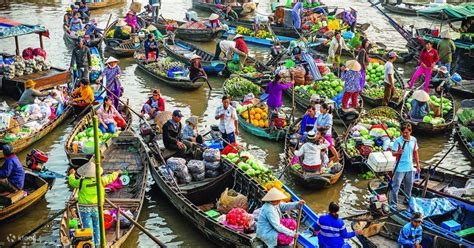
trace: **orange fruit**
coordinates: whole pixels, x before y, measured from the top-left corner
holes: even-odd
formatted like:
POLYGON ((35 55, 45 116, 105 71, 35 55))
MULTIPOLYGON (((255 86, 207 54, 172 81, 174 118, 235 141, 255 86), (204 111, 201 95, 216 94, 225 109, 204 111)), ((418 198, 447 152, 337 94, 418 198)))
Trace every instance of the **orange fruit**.
POLYGON ((257 113, 256 115, 255 113, 255 119, 257 120, 261 120, 262 119, 261 115, 257 113))
POLYGON ((251 110, 250 111, 250 115, 255 115, 255 113, 256 113, 254 109, 253 109, 251 110))

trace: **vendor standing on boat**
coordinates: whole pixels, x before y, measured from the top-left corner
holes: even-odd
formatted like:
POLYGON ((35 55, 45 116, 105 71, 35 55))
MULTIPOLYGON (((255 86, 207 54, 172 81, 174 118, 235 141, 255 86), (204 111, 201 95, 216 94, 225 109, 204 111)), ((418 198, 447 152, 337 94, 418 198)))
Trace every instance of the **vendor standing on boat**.
POLYGON ((241 66, 244 66, 246 62, 246 60, 248 56, 249 50, 245 41, 243 35, 237 34, 233 39, 235 42, 235 48, 241 52, 242 53, 238 53, 239 55, 239 59, 241 66))
POLYGON ((269 132, 272 132, 274 125, 273 120, 278 114, 281 107, 283 103, 282 100, 283 91, 288 89, 293 86, 294 82, 293 78, 293 74, 291 74, 291 82, 284 83, 282 77, 278 74, 276 74, 273 80, 267 84, 266 88, 266 92, 268 95, 267 103, 268 109, 269 132))
POLYGON ((30 79, 25 82, 25 89, 22 94, 18 102, 17 102, 20 107, 22 107, 29 104, 33 104, 37 96, 38 97, 44 97, 49 95, 50 93, 46 91, 45 92, 41 92, 37 90, 34 89, 36 82, 30 79))
MULTIPOLYGON (((76 171, 73 169, 69 170, 68 182, 71 187, 79 189, 77 201, 79 205, 79 213, 82 224, 82 228, 90 228, 93 230, 93 234, 95 247, 99 247, 100 241, 99 235, 100 231, 99 222, 99 215, 97 206, 98 200, 98 194, 96 186, 96 164, 92 162, 88 162, 77 170, 77 174, 81 177, 78 180, 75 175, 76 171)), ((120 169, 111 174, 101 177, 102 186, 106 186, 116 180, 122 172, 120 169)), ((102 203, 100 204, 104 205, 105 193, 104 187, 100 191, 102 203)), ((100 167, 100 174, 103 175, 103 169, 100 167)))
POLYGON ((300 148, 294 152, 295 156, 299 157, 303 156, 304 157, 301 165, 304 171, 309 172, 320 172, 322 164, 321 150, 328 148, 330 146, 329 142, 323 138, 320 132, 309 131, 307 135, 307 142, 303 144, 300 148))
POLYGON ((404 191, 407 197, 406 201, 408 201, 411 196, 412 189, 415 176, 415 172, 420 172, 421 170, 418 153, 418 148, 417 139, 411 135, 412 131, 412 126, 408 123, 401 126, 402 135, 394 140, 392 147, 392 154, 398 158, 398 165, 395 169, 393 177, 393 186, 390 192, 390 205, 393 209, 397 209, 398 197, 398 192, 403 180, 404 184, 404 191), (413 161, 415 161, 415 168, 413 161))
POLYGON ((393 63, 396 61, 397 57, 398 56, 396 52, 392 51, 388 54, 388 61, 385 63, 384 68, 384 89, 383 106, 388 106, 388 105, 392 98, 395 92, 395 79, 394 77, 395 71, 393 63))
POLYGON ((111 56, 107 60, 105 63, 106 65, 101 75, 96 81, 99 82, 105 77, 106 83, 105 85, 108 90, 107 95, 112 101, 113 105, 117 110, 119 107, 119 97, 121 97, 123 93, 123 88, 120 81, 121 71, 120 67, 118 65, 119 60, 111 56))
POLYGON ((448 74, 449 75, 451 70, 452 56, 454 53, 456 49, 455 43, 451 40, 451 36, 449 32, 450 31, 446 31, 442 33, 442 40, 439 42, 437 47, 439 55, 439 60, 438 65, 440 66, 444 66, 447 68, 448 74))
POLYGON ((358 230, 354 232, 348 232, 345 225, 343 219, 339 218, 338 213, 340 208, 338 204, 334 202, 331 202, 328 209, 329 213, 318 218, 316 228, 317 234, 319 241, 319 246, 323 248, 340 248, 344 247, 345 239, 349 239, 356 235, 360 235, 364 232, 362 230, 358 230))
POLYGON ((70 68, 68 69, 73 69, 77 71, 79 75, 77 79, 82 80, 80 79, 85 79, 89 80, 89 72, 92 65, 90 49, 86 46, 84 44, 84 40, 80 37, 77 47, 72 51, 72 55, 70 63, 70 68))
POLYGON ((398 243, 401 247, 402 248, 422 248, 421 243, 423 238, 422 236, 423 232, 421 224, 422 222, 422 214, 419 212, 415 212, 410 219, 410 223, 405 224, 401 230, 398 239, 398 243))
POLYGON ((298 237, 298 233, 287 228, 280 223, 282 217, 282 212, 286 212, 303 206, 305 202, 303 199, 298 202, 286 203, 281 203, 282 200, 287 199, 286 195, 276 188, 271 188, 267 193, 262 199, 264 203, 260 210, 258 220, 256 226, 256 236, 265 243, 267 247, 278 247, 278 234, 281 233, 294 238, 296 243, 298 237))
POLYGON ((362 89, 361 90, 360 84, 361 72, 360 74, 361 67, 359 63, 355 60, 347 61, 346 66, 344 66, 341 78, 345 83, 344 88, 344 93, 342 99, 342 109, 345 111, 351 111, 358 107, 358 97, 359 93, 362 89), (351 100, 351 108, 349 108, 349 100, 351 100))
POLYGON ((215 114, 215 119, 220 121, 219 125, 219 129, 221 133, 223 139, 230 144, 236 143, 235 135, 239 135, 238 122, 238 116, 236 110, 230 103, 231 100, 229 96, 225 95, 222 98, 222 106, 217 107, 215 114))
POLYGON ((412 89, 414 84, 421 75, 422 74, 424 74, 425 78, 424 90, 429 93, 429 87, 433 68, 437 64, 439 59, 438 54, 438 52, 433 48, 433 44, 431 41, 427 41, 425 45, 425 48, 421 50, 420 55, 420 64, 417 69, 414 73, 411 79, 409 84, 409 88, 412 89))
POLYGON ((25 172, 21 163, 16 155, 14 154, 12 146, 8 144, 4 144, 1 148, 2 149, 5 160, 0 170, 0 195, 8 195, 8 193, 13 193, 23 189, 25 176, 25 172), (4 193, 7 192, 7 194, 4 193))
POLYGON ((330 45, 328 52, 328 62, 333 64, 334 68, 339 68, 341 61, 342 50, 350 50, 347 46, 343 38, 342 39, 341 31, 336 29, 335 33, 335 37, 331 40, 330 45))
MULTIPOLYGON (((221 53, 224 53, 224 61, 228 61, 233 59, 233 54, 235 53, 246 58, 247 54, 243 52, 236 48, 236 43, 235 41, 227 40, 222 40, 218 42, 217 41, 215 54, 213 60, 220 60, 219 58, 221 53)), ((239 36, 240 35, 235 35, 234 39, 239 36)))
POLYGON ((163 98, 161 97, 161 93, 159 89, 155 89, 152 93, 152 97, 151 97, 147 100, 143 106, 141 111, 142 115, 146 115, 149 117, 145 119, 153 119, 161 112, 165 111, 165 102, 163 98))
POLYGON ((191 81, 193 81, 198 78, 203 77, 203 78, 207 78, 207 75, 202 66, 201 59, 201 58, 199 55, 193 54, 190 60, 191 64, 189 68, 190 76, 189 76, 191 81))
POLYGON ((360 82, 362 90, 364 88, 366 81, 366 73, 365 71, 369 64, 370 60, 369 54, 370 48, 370 44, 368 40, 369 39, 363 39, 361 48, 360 48, 357 56, 357 60, 361 66, 361 71, 360 69, 361 77, 361 78, 360 82))

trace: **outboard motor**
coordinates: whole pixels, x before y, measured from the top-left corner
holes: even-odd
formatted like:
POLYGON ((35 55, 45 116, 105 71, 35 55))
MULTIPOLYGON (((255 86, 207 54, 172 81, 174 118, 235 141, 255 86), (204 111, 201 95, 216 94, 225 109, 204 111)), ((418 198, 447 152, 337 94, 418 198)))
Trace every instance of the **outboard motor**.
POLYGON ((218 126, 216 125, 211 125, 211 129, 210 134, 212 140, 220 140, 221 138, 221 133, 218 126))
POLYGON ((40 150, 36 149, 34 149, 27 155, 26 159, 26 163, 28 168, 34 171, 42 171, 44 168, 44 164, 48 161, 48 157, 45 153, 40 150))
POLYGON ((140 124, 140 134, 142 137, 145 143, 147 144, 151 143, 154 139, 155 137, 155 133, 153 129, 150 124, 148 124, 143 122, 141 123, 140 124))

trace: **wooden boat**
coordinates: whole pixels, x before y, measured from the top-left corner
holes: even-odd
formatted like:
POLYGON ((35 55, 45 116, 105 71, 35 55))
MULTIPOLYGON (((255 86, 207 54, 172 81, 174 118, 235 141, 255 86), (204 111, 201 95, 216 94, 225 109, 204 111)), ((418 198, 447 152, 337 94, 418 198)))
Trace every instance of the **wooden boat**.
POLYGON ((26 209, 32 206, 44 197, 48 190, 48 183, 40 177, 28 171, 25 171, 24 189, 15 193, 11 194, 7 196, 0 196, 0 223, 5 221, 19 214, 26 209), (26 196, 24 195, 26 192, 26 196))
MULTIPOLYGON (((72 45, 77 45, 79 41, 79 38, 70 34, 67 29, 63 26, 64 36, 64 40, 65 38, 66 42, 72 45)), ((102 36, 100 33, 99 36, 95 37, 95 38, 85 42, 85 45, 89 47, 100 47, 102 40, 102 36)))
POLYGON ((225 67, 225 63, 219 60, 213 60, 214 56, 212 53, 205 51, 198 47, 184 41, 176 39, 175 41, 175 45, 171 45, 164 41, 164 49, 168 56, 189 66, 190 66, 190 57, 194 54, 201 56, 201 61, 203 68, 207 74, 216 74, 222 71, 225 67))
POLYGON ((183 21, 171 20, 167 20, 159 19, 158 23, 148 22, 153 25, 161 32, 165 34, 166 33, 166 29, 168 25, 173 25, 175 30, 176 37, 183 40, 187 41, 204 42, 212 41, 221 37, 225 33, 225 29, 219 29, 215 31, 209 28, 201 29, 195 29, 181 28, 180 26, 187 23, 183 21))
POLYGON ((462 80, 461 85, 453 84, 449 92, 454 95, 458 96, 464 99, 473 99, 474 97, 474 80, 462 80))
MULTIPOLYGON (((295 167, 291 166, 291 161, 294 156, 295 146, 292 141, 292 135, 296 134, 300 129, 301 119, 291 126, 289 130, 297 131, 293 134, 289 132, 286 134, 285 145, 285 166, 288 166, 286 172, 295 179, 294 182, 298 183, 307 188, 320 189, 327 188, 334 184, 339 180, 343 173, 345 163, 343 158, 339 160, 342 167, 339 171, 333 174, 329 173, 321 174, 323 173, 313 173, 305 172, 300 169, 296 169, 295 167)), ((342 148, 341 141, 337 133, 333 127, 332 132, 332 138, 336 151, 340 154, 336 155, 340 157, 343 153, 342 148)), ((332 153, 330 157, 335 156, 332 153)))
MULTIPOLYGON (((252 44, 259 45, 267 47, 272 47, 274 42, 273 39, 269 38, 261 38, 245 35, 244 34, 244 39, 248 44, 252 44)), ((277 35, 276 38, 282 45, 286 47, 289 46, 289 45, 291 41, 295 40, 295 38, 277 35)), ((237 34, 235 28, 229 28, 223 35, 222 37, 226 39, 230 36, 231 37, 235 36, 237 34)))
MULTIPOLYGON (((279 26, 275 24, 271 24, 271 28, 274 33, 279 36, 289 37, 294 38, 299 38, 300 36, 293 26, 291 27, 279 26)), ((254 26, 254 21, 252 20, 240 19, 236 21, 223 21, 223 24, 224 23, 231 27, 235 27, 242 26, 250 29, 254 29, 253 24, 254 26)))
MULTIPOLYGON (((102 157, 101 165, 105 174, 121 169, 128 172, 128 176, 130 179, 130 183, 115 191, 106 191, 106 198, 123 211, 130 211, 133 215, 133 220, 138 221, 143 204, 146 191, 148 167, 157 162, 151 157, 149 157, 145 144, 131 131, 124 131, 118 137, 114 137, 110 146, 102 153, 102 157)), ((62 245, 66 247, 72 245, 72 238, 70 235, 69 220, 78 218, 77 191, 75 189, 67 205, 67 209, 61 220, 60 227, 60 240, 62 245)), ((132 232, 134 225, 132 224, 122 228, 120 224, 112 224, 112 228, 106 230, 107 246, 114 247, 120 247, 132 232)), ((105 201, 104 206, 104 210, 113 210, 115 209, 105 201)))
MULTIPOLYGON (((204 11, 213 13, 217 13, 223 11, 216 5, 218 4, 210 3, 206 3, 200 0, 193 0, 192 3, 192 7, 196 9, 204 11)), ((254 14, 254 11, 250 12, 244 12, 242 6, 232 6, 232 9, 240 16, 238 17, 242 17, 254 14)), ((258 6, 258 2, 254 3, 258 6)))
POLYGON ((401 118, 398 112, 393 109, 389 107, 379 107, 372 109, 358 117, 359 119, 350 125, 345 133, 342 143, 343 143, 343 151, 346 162, 346 168, 349 168, 361 171, 366 171, 371 170, 367 164, 368 155, 364 156, 359 153, 351 155, 348 145, 351 133, 350 132, 351 129, 364 119, 369 119, 380 120, 381 117, 384 117, 396 120, 401 123, 401 118))
POLYGON ((104 8, 115 5, 120 4, 126 3, 126 0, 102 0, 100 1, 87 3, 88 8, 91 10, 99 9, 100 8, 104 8))
POLYGON ((160 75, 148 69, 145 65, 144 61, 137 58, 135 60, 139 68, 145 72, 150 76, 154 78, 158 81, 165 84, 170 85, 168 86, 187 90, 194 90, 199 88, 206 83, 206 79, 202 77, 197 78, 192 81, 188 78, 190 77, 171 78, 166 75, 160 75))
MULTIPOLYGON (((49 123, 45 125, 39 130, 30 134, 26 137, 17 140, 13 142, 9 143, 13 148, 13 152, 16 153, 20 152, 27 148, 50 133, 66 119, 72 112, 72 107, 68 106, 64 108, 62 113, 53 120, 49 121, 49 123)), ((3 153, 0 153, 0 159, 3 159, 4 157, 3 153)), ((7 133, 0 133, 1 137, 7 133)))
MULTIPOLYGON (((462 123, 459 120, 458 116, 456 114, 454 122, 454 127, 456 135, 458 136, 461 141, 461 143, 466 153, 471 160, 471 163, 474 163, 474 146, 472 145, 473 141, 469 141, 468 138, 463 135, 460 130, 461 127, 465 127, 470 129, 472 132, 474 129, 474 127, 471 125, 466 126, 462 123)), ((464 100, 461 102, 461 106, 457 113, 458 115, 463 109, 470 108, 470 109, 474 108, 474 105, 472 105, 473 100, 472 99, 470 100, 464 100)))
MULTIPOLYGON (((72 167, 77 168, 90 161, 94 154, 90 154, 75 152, 73 147, 74 145, 74 139, 78 133, 82 132, 88 128, 93 126, 93 118, 95 114, 93 111, 89 111, 75 126, 73 130, 69 134, 66 139, 64 149, 66 153, 69 163, 72 167)), ((121 105, 119 107, 119 111, 124 119, 126 120, 126 126, 122 131, 131 129, 132 118, 132 114, 128 107, 121 105)), ((112 143, 112 139, 109 139, 105 144, 101 145, 101 151, 104 152, 112 143)))
MULTIPOLYGON (((105 50, 117 56, 122 57, 133 57, 134 53, 140 46, 140 40, 136 34, 131 34, 130 39, 124 40, 113 38, 108 38, 107 35, 109 31, 114 30, 119 20, 116 20, 110 24, 104 31, 105 38, 104 41, 106 45, 105 50)), ((137 17, 137 21, 140 27, 145 27, 146 23, 141 17, 137 17)))
MULTIPOLYGON (((459 201, 454 198, 439 194, 435 191, 427 191, 424 199, 442 198, 446 198, 450 200, 450 202, 454 203, 457 208, 456 210, 434 216, 424 216, 425 221, 422 222, 423 231, 439 236, 454 242, 455 246, 448 246, 451 247, 474 247, 473 223, 474 219, 474 205, 463 201, 459 201), (455 232, 449 230, 441 227, 441 223, 448 220, 453 220, 462 225, 462 230, 455 232)), ((410 209, 393 210, 393 214, 389 217, 399 224, 403 225, 410 221, 411 215, 410 209)), ((376 179, 369 182, 369 190, 378 194, 386 194, 388 191, 388 186, 387 182, 376 179)), ((412 196, 417 197, 422 197, 423 188, 417 187, 413 187, 412 196)))
POLYGON ((449 99, 452 104, 452 108, 447 114, 443 114, 443 118, 445 119, 445 123, 437 125, 434 125, 430 123, 424 122, 418 122, 414 121, 409 118, 409 111, 407 105, 407 101, 412 95, 414 91, 410 91, 409 93, 405 95, 401 111, 401 117, 403 121, 412 125, 413 131, 418 133, 433 134, 441 133, 449 130, 453 128, 454 124, 455 108, 455 104, 454 99, 451 94, 445 93, 443 97, 449 99))

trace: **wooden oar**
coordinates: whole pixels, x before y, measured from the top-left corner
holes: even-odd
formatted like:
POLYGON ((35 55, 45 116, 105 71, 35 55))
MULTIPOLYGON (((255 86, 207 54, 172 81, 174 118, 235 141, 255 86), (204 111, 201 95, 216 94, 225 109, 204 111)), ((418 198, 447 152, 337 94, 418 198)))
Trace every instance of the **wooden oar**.
MULTIPOLYGON (((295 233, 299 233, 298 232, 300 226, 302 211, 303 205, 299 205, 299 208, 297 220, 297 225, 295 231, 295 233)), ((295 238, 293 244, 293 248, 296 248, 297 246, 297 238, 295 238)))
POLYGON ((101 43, 104 38, 104 36, 106 36, 105 30, 106 31, 107 29, 108 31, 110 27, 109 26, 112 15, 113 14, 110 14, 105 28, 104 31, 104 32, 98 44, 99 44, 99 47, 101 43))
MULTIPOLYGON (((431 176, 431 172, 430 174, 428 170, 426 177, 420 182, 420 184, 421 186, 424 182, 425 184, 423 188, 422 197, 425 197, 427 190, 429 180, 431 176)), ((456 141, 456 143, 452 145, 450 149, 444 155, 431 170, 435 170, 440 164, 455 147, 456 147, 457 143, 456 141)))

